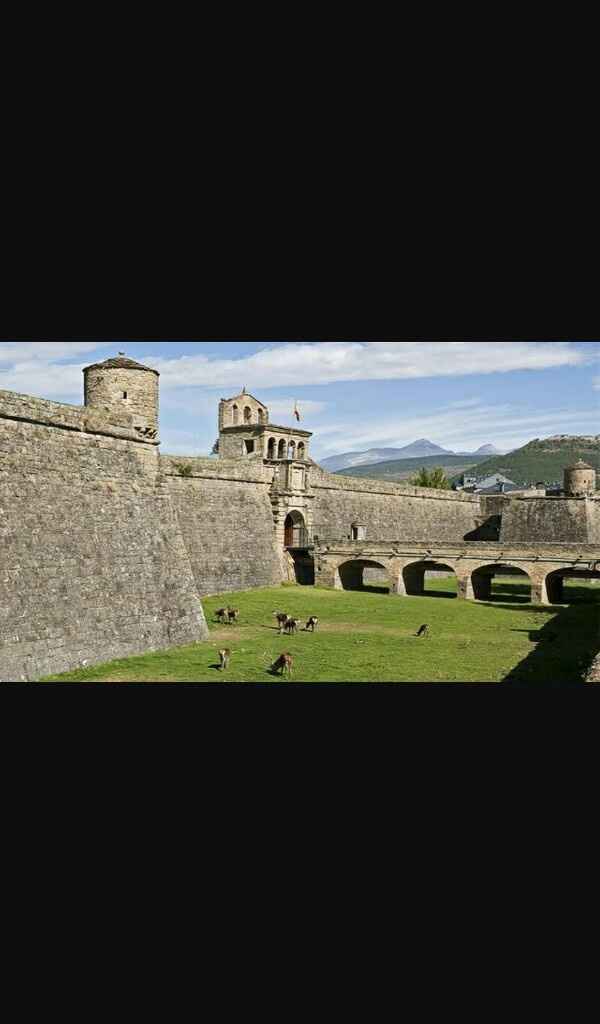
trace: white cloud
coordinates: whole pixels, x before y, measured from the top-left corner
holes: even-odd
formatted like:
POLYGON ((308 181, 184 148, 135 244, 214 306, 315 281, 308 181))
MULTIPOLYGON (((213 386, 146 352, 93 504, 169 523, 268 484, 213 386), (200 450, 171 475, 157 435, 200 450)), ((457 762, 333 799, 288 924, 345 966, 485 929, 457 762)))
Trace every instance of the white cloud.
POLYGON ((467 408, 480 406, 481 402, 481 398, 472 398, 451 402, 449 408, 467 408))
POLYGON ((593 378, 592 385, 594 390, 600 390, 600 376, 596 376, 598 377, 593 378))
POLYGON ((3 369, 0 365, 0 389, 51 399, 56 398, 67 398, 78 404, 83 403, 83 365, 63 365, 44 362, 39 359, 17 363, 8 369, 3 369))
MULTIPOLYGON (((183 389, 208 388, 239 389, 241 380, 248 389, 263 392, 271 388, 326 384, 334 382, 425 378, 497 373, 528 369, 534 370, 579 365, 587 362, 591 356, 567 342, 343 342, 280 343, 241 358, 209 358, 201 349, 190 355, 177 357, 153 356, 153 342, 147 342, 146 353, 135 358, 161 372, 161 393, 183 389)), ((82 400, 82 370, 91 357, 76 365, 59 361, 109 346, 116 347, 115 342, 17 342, 0 342, 0 388, 36 395, 82 400)), ((276 401, 283 412, 282 400, 276 401)))
POLYGON ((114 345, 114 342, 98 342, 58 341, 36 342, 20 341, 0 342, 0 363, 18 363, 22 360, 28 361, 37 360, 44 362, 72 358, 80 354, 93 351, 109 345, 114 345))
POLYGON ((168 388, 199 386, 236 388, 242 378, 248 390, 297 385, 315 385, 344 381, 361 381, 383 379, 407 379, 492 373, 529 369, 533 370, 583 364, 589 357, 568 342, 324 342, 316 344, 288 343, 259 351, 247 357, 232 359, 210 359, 201 353, 169 359, 149 357, 146 362, 161 373, 161 387, 168 388))
POLYGON ((458 410, 452 407, 421 415, 378 419, 374 410, 373 415, 358 423, 354 421, 340 422, 317 428, 313 448, 316 457, 352 450, 364 450, 374 447, 400 447, 423 436, 445 448, 469 451, 483 443, 491 442, 504 449, 518 447, 535 437, 544 437, 559 433, 593 434, 598 432, 598 409, 560 410, 528 412, 508 404, 494 406, 483 404, 458 410))
POLYGON ((51 399, 66 399, 80 405, 83 401, 83 367, 94 361, 93 353, 97 353, 99 359, 106 358, 106 346, 115 346, 115 342, 80 342, 76 341, 42 342, 0 342, 0 389, 51 399), (84 362, 74 364, 63 361, 84 354, 89 354, 84 362))

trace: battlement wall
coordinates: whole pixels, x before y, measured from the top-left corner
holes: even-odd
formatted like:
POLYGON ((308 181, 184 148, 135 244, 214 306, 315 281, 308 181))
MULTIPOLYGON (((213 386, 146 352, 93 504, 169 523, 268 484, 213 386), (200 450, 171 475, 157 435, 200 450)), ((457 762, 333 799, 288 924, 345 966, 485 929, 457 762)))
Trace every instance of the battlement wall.
POLYGON ((104 408, 72 405, 51 401, 0 389, 0 419, 54 427, 67 431, 76 431, 134 441, 139 443, 157 445, 159 440, 149 438, 145 432, 142 419, 134 413, 108 406, 104 408))
POLYGON ((309 488, 314 495, 314 533, 322 543, 350 536, 352 522, 359 521, 367 527, 367 539, 393 536, 416 542, 421 539, 458 541, 477 528, 480 518, 480 504, 478 496, 459 492, 429 489, 327 473, 315 464, 311 464, 309 488))
POLYGON ((85 433, 88 410, 1 392, 0 397, 0 681, 31 680, 82 666, 207 638, 208 633, 187 554, 168 490, 160 480, 157 448, 100 416, 100 431, 85 433))

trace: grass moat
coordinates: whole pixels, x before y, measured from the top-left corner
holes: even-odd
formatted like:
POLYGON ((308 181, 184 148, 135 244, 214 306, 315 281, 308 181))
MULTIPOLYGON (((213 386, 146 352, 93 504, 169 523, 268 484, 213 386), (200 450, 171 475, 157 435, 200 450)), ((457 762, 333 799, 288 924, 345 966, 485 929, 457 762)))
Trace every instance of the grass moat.
POLYGON ((277 682, 280 678, 268 669, 281 652, 290 652, 294 659, 292 682, 484 682, 523 685, 578 684, 597 650, 600 620, 600 585, 581 581, 565 582, 564 605, 541 606, 528 604, 529 588, 518 579, 504 578, 493 583, 491 600, 483 602, 452 600, 456 593, 455 577, 427 579, 425 596, 391 597, 383 587, 366 587, 360 591, 335 591, 318 587, 284 586, 206 597, 202 602, 210 633, 209 640, 190 645, 131 657, 106 664, 46 677, 43 681, 112 682, 277 682), (284 611, 302 621, 299 633, 291 636, 278 635, 273 611, 284 611), (214 621, 214 612, 225 604, 241 609, 237 625, 225 626, 214 621), (226 646, 232 651, 229 669, 221 673, 217 650, 226 646), (320 617, 315 633, 301 631, 310 614, 320 617), (415 638, 419 626, 429 624, 429 637, 415 638))

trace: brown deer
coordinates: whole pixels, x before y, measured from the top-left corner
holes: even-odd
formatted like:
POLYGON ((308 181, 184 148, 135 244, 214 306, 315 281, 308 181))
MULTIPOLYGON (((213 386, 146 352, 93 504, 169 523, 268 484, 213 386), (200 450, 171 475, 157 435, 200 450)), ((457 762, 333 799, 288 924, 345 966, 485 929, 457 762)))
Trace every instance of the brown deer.
POLYGON ((273 612, 273 615, 276 617, 280 635, 283 631, 283 628, 288 619, 287 613, 277 612, 273 612))
POLYGON ((223 649, 218 651, 219 656, 220 660, 220 665, 219 667, 221 671, 225 670, 228 666, 231 653, 230 649, 223 649))
POLYGON ((215 618, 222 623, 226 621, 228 617, 228 608, 221 608, 215 612, 215 618))
POLYGON ((415 633, 416 637, 424 637, 429 635, 429 624, 422 624, 416 634, 415 633))
POLYGON ((281 670, 282 677, 286 671, 291 678, 293 661, 292 655, 288 652, 281 654, 277 660, 272 664, 271 669, 274 672, 281 670))
POLYGON ((228 619, 228 623, 237 622, 239 615, 239 608, 228 607, 227 611, 228 619))
POLYGON ((308 620, 305 627, 305 631, 311 630, 313 632, 319 621, 317 616, 311 616, 308 620))

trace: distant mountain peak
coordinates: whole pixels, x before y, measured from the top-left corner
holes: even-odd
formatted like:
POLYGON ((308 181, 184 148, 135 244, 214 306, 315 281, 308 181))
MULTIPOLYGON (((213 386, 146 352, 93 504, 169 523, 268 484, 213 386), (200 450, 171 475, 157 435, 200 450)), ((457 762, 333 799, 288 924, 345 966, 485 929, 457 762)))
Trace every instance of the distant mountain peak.
POLYGON ((320 465, 328 471, 333 472, 348 468, 403 458, 420 458, 432 455, 453 454, 425 438, 423 438, 401 448, 373 448, 366 451, 350 452, 332 456, 319 460, 320 465))

